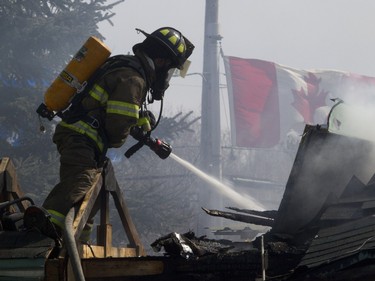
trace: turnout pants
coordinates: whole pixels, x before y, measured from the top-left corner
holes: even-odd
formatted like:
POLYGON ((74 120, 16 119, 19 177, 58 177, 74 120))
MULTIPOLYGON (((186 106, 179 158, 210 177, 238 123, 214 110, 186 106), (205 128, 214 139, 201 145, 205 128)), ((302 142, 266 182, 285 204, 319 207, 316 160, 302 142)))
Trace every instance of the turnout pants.
MULTIPOLYGON (((93 184, 97 175, 102 172, 102 168, 98 166, 98 150, 93 142, 87 137, 63 127, 57 126, 53 139, 60 155, 60 181, 52 190, 43 203, 43 207, 49 211, 52 217, 51 221, 61 228, 63 228, 66 214, 73 206, 78 208, 84 197, 93 184)), ((98 210, 98 204, 95 204, 93 211, 88 222, 88 226, 93 223, 93 218, 98 210)))

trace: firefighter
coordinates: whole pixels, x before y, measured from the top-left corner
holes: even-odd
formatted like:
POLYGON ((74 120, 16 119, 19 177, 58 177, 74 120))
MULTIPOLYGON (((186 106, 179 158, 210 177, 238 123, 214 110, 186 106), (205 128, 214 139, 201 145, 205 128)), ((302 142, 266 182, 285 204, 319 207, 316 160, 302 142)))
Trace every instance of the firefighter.
MULTIPOLYGON (((58 229, 63 229, 66 214, 73 207, 79 207, 85 195, 93 184, 97 175, 102 172, 106 152, 108 148, 119 148, 124 144, 129 134, 138 139, 137 130, 132 130, 139 121, 140 110, 146 99, 157 100, 162 100, 165 92, 169 85, 169 80, 176 68, 183 69, 184 65, 194 49, 194 45, 176 29, 169 27, 164 27, 158 29, 150 34, 138 29, 137 30, 146 36, 144 41, 133 46, 134 55, 128 56, 131 62, 128 66, 110 69, 95 82, 88 93, 80 103, 81 109, 86 114, 72 120, 64 119, 57 125, 53 138, 60 156, 60 181, 52 190, 44 201, 43 206, 51 216, 51 220, 58 229)), ((81 237, 83 241, 87 241, 91 232, 93 217, 98 210, 94 210, 87 224, 84 229, 81 237)))

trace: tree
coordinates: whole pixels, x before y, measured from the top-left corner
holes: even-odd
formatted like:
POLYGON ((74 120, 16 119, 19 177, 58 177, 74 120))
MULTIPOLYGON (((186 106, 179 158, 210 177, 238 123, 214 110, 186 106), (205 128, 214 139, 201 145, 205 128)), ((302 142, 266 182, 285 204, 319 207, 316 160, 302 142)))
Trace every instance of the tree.
POLYGON ((91 34, 103 40, 102 36, 98 31, 98 23, 105 20, 109 20, 114 14, 110 10, 124 0, 119 0, 111 4, 105 4, 108 0, 93 0, 89 1, 79 0, 3 0, 0 5, 0 36, 1 42, 0 49, 1 79, 15 81, 19 84, 26 84, 27 78, 41 83, 44 79, 48 81, 60 71, 69 59, 91 34))
POLYGON ((40 196, 45 188, 54 184, 53 177, 58 180, 58 159, 55 154, 55 147, 50 139, 56 122, 44 122, 46 133, 39 133, 39 122, 35 110, 42 101, 42 95, 51 82, 88 37, 92 35, 101 39, 105 39, 98 31, 98 23, 105 20, 109 21, 114 14, 110 9, 124 1, 92 0, 2 0, 0 4, 0 66, 0 94, 2 101, 0 105, 0 157, 7 156, 14 160, 19 173, 21 182, 27 191, 40 196))

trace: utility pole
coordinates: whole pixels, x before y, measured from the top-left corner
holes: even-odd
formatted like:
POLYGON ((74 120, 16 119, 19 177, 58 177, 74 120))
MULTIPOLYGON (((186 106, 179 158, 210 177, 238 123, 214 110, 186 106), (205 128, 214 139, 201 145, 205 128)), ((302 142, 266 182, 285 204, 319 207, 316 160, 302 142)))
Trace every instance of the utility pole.
POLYGON ((204 43, 203 78, 202 87, 202 107, 201 118, 202 122, 201 131, 201 144, 200 146, 201 164, 200 168, 207 173, 221 180, 221 138, 220 115, 220 102, 219 79, 219 42, 222 38, 219 33, 218 12, 218 4, 219 0, 206 0, 205 20, 204 43))
MULTIPOLYGON (((218 12, 218 4, 219 0, 206 0, 205 17, 204 44, 203 76, 202 87, 201 137, 200 148, 200 166, 201 170, 214 177, 221 180, 222 165, 221 162, 221 137, 220 114, 219 66, 219 43, 222 38, 219 33, 218 12)), ((220 208, 222 204, 222 198, 213 192, 211 186, 203 182, 199 192, 199 203, 201 207, 213 208, 212 207, 220 208)), ((210 235, 210 228, 217 227, 217 221, 209 217, 205 214, 201 213, 198 217, 198 222, 197 229, 200 234, 210 235)))

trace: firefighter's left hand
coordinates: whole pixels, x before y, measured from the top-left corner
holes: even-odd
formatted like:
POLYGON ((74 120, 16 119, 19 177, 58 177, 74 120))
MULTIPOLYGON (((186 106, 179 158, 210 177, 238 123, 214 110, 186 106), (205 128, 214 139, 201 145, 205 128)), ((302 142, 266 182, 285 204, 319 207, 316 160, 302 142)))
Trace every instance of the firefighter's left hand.
POLYGON ((130 130, 130 135, 135 139, 138 141, 141 141, 145 139, 145 134, 142 127, 137 126, 133 126, 130 130))
POLYGON ((156 119, 154 115, 151 111, 147 110, 146 112, 145 110, 145 114, 148 118, 150 125, 152 129, 155 127, 156 123, 156 119))
POLYGON ((156 124, 156 120, 152 112, 148 110, 140 112, 140 115, 138 120, 136 126, 144 128, 143 129, 143 131, 152 131, 154 128, 156 124))

